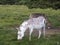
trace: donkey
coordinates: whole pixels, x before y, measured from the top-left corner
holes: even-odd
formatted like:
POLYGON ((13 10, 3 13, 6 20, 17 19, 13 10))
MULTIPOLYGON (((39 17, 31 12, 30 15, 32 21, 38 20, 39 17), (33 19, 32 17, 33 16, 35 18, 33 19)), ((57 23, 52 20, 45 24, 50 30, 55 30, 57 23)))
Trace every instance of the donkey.
POLYGON ((29 27, 29 32, 30 30, 29 35, 29 40, 31 40, 31 35, 34 29, 37 29, 39 31, 38 40, 40 38, 41 34, 41 30, 43 27, 43 33, 45 37, 45 23, 46 21, 44 17, 42 16, 40 16, 36 18, 29 19, 26 21, 25 21, 21 24, 19 28, 15 28, 18 30, 18 34, 17 38, 18 40, 23 38, 24 37, 24 33, 29 27))

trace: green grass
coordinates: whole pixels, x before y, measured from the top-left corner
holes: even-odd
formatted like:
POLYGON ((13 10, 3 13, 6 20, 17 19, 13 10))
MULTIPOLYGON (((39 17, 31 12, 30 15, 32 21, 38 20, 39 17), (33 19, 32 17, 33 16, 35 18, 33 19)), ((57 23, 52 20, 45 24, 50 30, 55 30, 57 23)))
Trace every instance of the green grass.
POLYGON ((20 25, 23 21, 28 19, 29 18, 29 14, 36 12, 39 13, 43 13, 47 15, 49 21, 51 21, 52 25, 52 26, 56 27, 60 27, 60 9, 58 10, 54 10, 50 8, 51 9, 42 9, 38 8, 34 9, 36 8, 30 9, 28 9, 28 7, 21 5, 0 5, 0 45, 60 45, 60 35, 54 35, 50 37, 43 38, 41 37, 38 41, 37 37, 33 36, 32 39, 32 41, 29 41, 27 36, 24 37, 23 40, 18 41, 17 38, 17 30, 15 28, 20 25), (59 44, 56 43, 59 42, 59 44), (46 39, 47 38, 49 39, 46 39))
POLYGON ((46 36, 46 38, 41 37, 40 39, 36 39, 38 38, 36 36, 32 36, 32 40, 30 42, 27 35, 21 40, 17 40, 17 30, 13 29, 7 29, 9 30, 4 29, 0 29, 0 45, 60 45, 60 39, 60 35, 55 34, 57 35, 52 35, 46 36), (57 44, 58 42, 59 44, 57 44))
POLYGON ((38 8, 34 9, 36 8, 30 9, 28 9, 28 7, 21 5, 0 5, 0 27, 2 27, 6 26, 4 27, 9 26, 13 26, 21 24, 22 22, 23 21, 27 19, 28 19, 30 14, 35 12, 39 13, 43 13, 47 15, 48 19, 52 24, 52 26, 56 27, 60 27, 60 9, 58 10, 54 10, 50 8, 51 9, 47 8, 49 9, 42 9, 38 8))

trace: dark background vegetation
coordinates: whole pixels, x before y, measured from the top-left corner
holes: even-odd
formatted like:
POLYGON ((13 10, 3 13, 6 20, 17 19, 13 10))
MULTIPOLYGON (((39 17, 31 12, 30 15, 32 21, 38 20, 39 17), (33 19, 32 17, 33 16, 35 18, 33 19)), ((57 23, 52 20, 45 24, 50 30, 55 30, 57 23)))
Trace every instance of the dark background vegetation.
POLYGON ((56 9, 60 9, 60 0, 0 0, 0 4, 4 5, 8 4, 6 5, 15 5, 13 4, 18 5, 26 5, 30 8, 51 8, 56 9))

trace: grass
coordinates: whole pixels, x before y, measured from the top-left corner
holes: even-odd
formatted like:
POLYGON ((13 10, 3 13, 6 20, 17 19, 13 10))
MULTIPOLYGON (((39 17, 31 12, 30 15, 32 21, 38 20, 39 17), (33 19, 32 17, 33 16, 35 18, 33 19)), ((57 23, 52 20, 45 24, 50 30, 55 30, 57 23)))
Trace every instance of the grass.
POLYGON ((7 26, 5 25, 9 26, 9 25, 13 26, 21 24, 22 22, 23 21, 27 19, 28 19, 30 14, 35 12, 39 13, 43 13, 47 15, 48 19, 52 24, 52 26, 56 27, 60 27, 60 10, 55 10, 47 8, 49 9, 42 9, 38 8, 34 9, 36 8, 30 9, 28 9, 28 7, 21 5, 0 5, 0 27, 7 26))
POLYGON ((32 40, 30 41, 28 40, 28 36, 27 35, 21 40, 17 40, 17 36, 15 35, 17 35, 17 31, 14 29, 7 29, 9 30, 4 29, 0 29, 0 45, 60 45, 60 35, 54 35, 46 36, 46 38, 41 37, 38 41, 37 37, 33 36, 32 35, 32 40))
POLYGON ((60 9, 58 10, 54 10, 50 8, 51 9, 47 8, 49 9, 42 9, 38 8, 34 9, 36 8, 30 9, 28 9, 28 7, 21 5, 0 5, 0 45, 60 45, 60 35, 54 35, 50 37, 43 38, 41 37, 38 41, 37 37, 33 36, 32 37, 32 41, 29 41, 27 36, 24 37, 23 40, 18 41, 17 38, 17 30, 15 28, 19 26, 23 21, 28 19, 30 14, 35 12, 39 13, 43 13, 47 15, 49 21, 51 21, 52 25, 52 26, 56 27, 60 27, 60 9))

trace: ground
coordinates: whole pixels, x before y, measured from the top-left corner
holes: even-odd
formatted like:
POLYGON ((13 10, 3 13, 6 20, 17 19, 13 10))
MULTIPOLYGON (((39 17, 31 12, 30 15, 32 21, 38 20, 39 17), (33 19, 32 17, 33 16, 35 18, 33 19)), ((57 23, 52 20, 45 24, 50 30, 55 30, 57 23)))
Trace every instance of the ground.
POLYGON ((46 29, 46 34, 60 34, 60 29, 48 29, 47 31, 46 29))
MULTIPOLYGON (((56 28, 57 29, 46 29, 46 36, 49 35, 60 34, 60 29, 56 28)), ((33 35, 37 36, 38 34, 38 30, 34 30, 32 35, 33 35)), ((26 35, 30 32, 28 30, 24 33, 27 33, 24 35, 26 35)))

